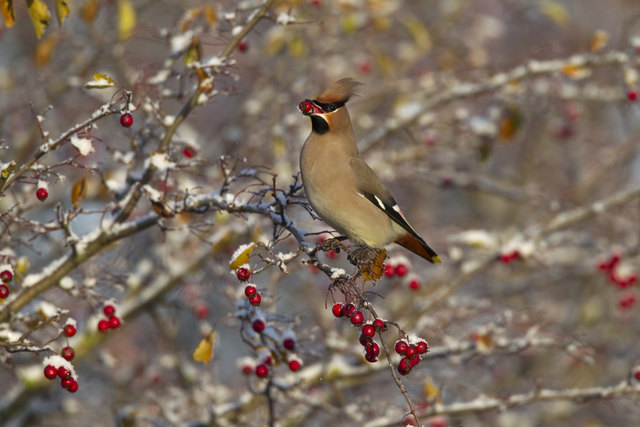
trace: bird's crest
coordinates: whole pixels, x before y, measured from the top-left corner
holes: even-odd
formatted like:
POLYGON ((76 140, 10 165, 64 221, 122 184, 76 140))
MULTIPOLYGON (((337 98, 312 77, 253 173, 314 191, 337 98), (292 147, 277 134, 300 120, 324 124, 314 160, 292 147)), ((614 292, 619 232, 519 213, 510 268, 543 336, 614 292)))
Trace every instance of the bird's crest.
POLYGON ((315 99, 321 103, 335 103, 340 102, 345 103, 350 97, 356 93, 356 88, 362 84, 351 78, 344 78, 337 81, 328 88, 320 95, 315 99))

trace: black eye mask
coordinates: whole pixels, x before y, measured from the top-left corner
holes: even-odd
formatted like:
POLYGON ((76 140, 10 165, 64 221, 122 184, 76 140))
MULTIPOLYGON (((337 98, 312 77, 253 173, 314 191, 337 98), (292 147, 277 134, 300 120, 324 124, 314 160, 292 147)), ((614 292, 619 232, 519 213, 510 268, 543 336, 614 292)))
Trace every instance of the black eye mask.
POLYGON ((345 102, 323 103, 318 102, 320 101, 314 100, 313 103, 322 109, 325 113, 329 113, 332 112, 345 105, 345 102))

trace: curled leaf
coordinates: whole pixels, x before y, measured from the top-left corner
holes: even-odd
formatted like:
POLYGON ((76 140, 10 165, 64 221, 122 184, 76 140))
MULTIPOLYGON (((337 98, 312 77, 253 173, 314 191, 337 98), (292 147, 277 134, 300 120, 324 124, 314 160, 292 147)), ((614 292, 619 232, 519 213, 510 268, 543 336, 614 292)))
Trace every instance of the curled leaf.
POLYGON ((6 27, 11 28, 15 23, 15 16, 13 6, 13 0, 0 0, 0 13, 2 13, 6 27))
POLYGON ((132 31, 136 24, 136 13, 134 8, 130 0, 118 0, 118 36, 120 41, 128 39, 131 35, 132 31))
POLYGON ((215 330, 203 338, 195 350, 193 354, 193 360, 199 362, 208 363, 212 360, 214 349, 215 330))
POLYGON ((374 258, 371 262, 360 267, 361 275, 365 281, 371 281, 379 279, 383 275, 384 271, 384 262, 386 258, 386 250, 383 249, 378 251, 378 252, 374 258))
POLYGON ((113 87, 117 86, 113 79, 109 76, 105 74, 101 73, 97 73, 93 75, 93 81, 85 83, 84 87, 90 89, 99 89, 104 88, 113 87))
POLYGON ((56 0, 56 14, 58 22, 61 25, 66 18, 69 14, 69 10, 68 1, 64 0, 56 0))

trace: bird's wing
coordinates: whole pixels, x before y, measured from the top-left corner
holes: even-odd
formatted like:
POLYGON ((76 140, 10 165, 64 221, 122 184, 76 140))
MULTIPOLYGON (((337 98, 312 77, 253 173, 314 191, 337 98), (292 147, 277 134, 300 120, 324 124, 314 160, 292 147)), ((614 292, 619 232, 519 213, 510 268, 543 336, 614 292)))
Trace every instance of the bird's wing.
POLYGON ((356 187, 359 195, 364 197, 390 217, 395 222, 416 238, 422 240, 420 237, 410 225, 402 213, 396 201, 384 185, 375 174, 373 170, 360 158, 355 157, 350 160, 350 165, 356 178, 356 187))

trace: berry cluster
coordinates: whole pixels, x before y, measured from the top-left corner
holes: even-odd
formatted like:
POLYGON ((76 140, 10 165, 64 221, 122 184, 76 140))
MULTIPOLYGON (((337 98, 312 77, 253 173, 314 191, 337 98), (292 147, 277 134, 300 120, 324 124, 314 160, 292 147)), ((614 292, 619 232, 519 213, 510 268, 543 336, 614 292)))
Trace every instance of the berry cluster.
POLYGON ((384 268, 384 274, 386 278, 391 278, 395 276, 400 277, 404 277, 409 271, 407 265, 403 263, 399 263, 394 266, 390 264, 386 264, 384 268))
POLYGON ((110 304, 104 305, 103 311, 104 315, 108 318, 102 319, 98 322, 98 330, 101 332, 107 331, 109 329, 115 329, 119 327, 121 323, 120 318, 115 314, 116 310, 114 306, 110 304))
POLYGON ((427 342, 421 339, 417 339, 410 341, 400 340, 395 343, 395 350, 399 355, 403 356, 397 367, 398 371, 401 375, 407 375, 411 370, 415 366, 420 362, 420 356, 427 353, 429 348, 427 342))
POLYGON ((1 280, 0 289, 0 299, 8 298, 10 291, 8 284, 13 278, 13 268, 9 265, 5 265, 1 267, 2 271, 0 271, 0 282, 1 280))
POLYGON ((52 380, 58 377, 61 379, 61 387, 74 394, 78 389, 77 375, 75 373, 73 366, 64 358, 60 356, 49 356, 43 360, 45 378, 52 380))
MULTIPOLYGON (((244 294, 248 299, 250 304, 254 306, 258 306, 261 304, 262 298, 256 287, 252 284, 247 284, 244 290, 244 294)), ((236 271, 236 275, 239 280, 243 282, 247 282, 250 279, 251 273, 250 269, 246 267, 241 267, 236 271)))
POLYGON ((359 340, 360 344, 365 348, 365 360, 371 363, 376 362, 380 352, 380 347, 373 339, 376 332, 381 332, 387 329, 384 321, 380 319, 376 319, 372 322, 363 325, 364 321, 364 314, 351 303, 344 304, 340 303, 335 303, 332 308, 332 312, 335 317, 348 317, 353 325, 358 326, 362 325, 361 330, 361 334, 359 340))
MULTIPOLYGON (((632 286, 638 282, 638 275, 629 271, 624 274, 624 267, 621 267, 621 262, 622 258, 620 254, 615 253, 606 260, 601 262, 598 266, 599 270, 606 274, 610 283, 619 289, 624 290, 632 286)), ((622 309, 627 309, 632 307, 637 302, 637 294, 632 291, 621 296, 618 301, 618 306, 622 309)))

